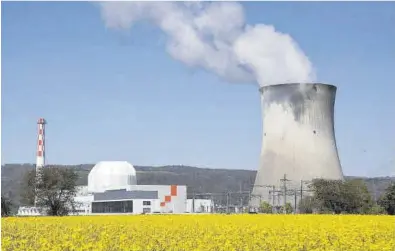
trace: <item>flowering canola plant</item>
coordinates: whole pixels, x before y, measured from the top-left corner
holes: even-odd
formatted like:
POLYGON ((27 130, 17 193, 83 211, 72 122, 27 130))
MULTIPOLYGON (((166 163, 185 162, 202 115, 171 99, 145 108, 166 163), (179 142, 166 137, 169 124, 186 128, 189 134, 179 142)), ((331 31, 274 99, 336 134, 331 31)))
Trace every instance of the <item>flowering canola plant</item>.
POLYGON ((305 250, 314 251, 326 250, 331 251, 343 250, 352 251, 395 251, 395 217, 391 216, 333 215, 157 215, 119 216, 85 216, 51 217, 2 218, 2 250, 6 251, 10 250, 34 251, 38 250, 55 251, 89 251, 190 251, 301 251, 305 250))

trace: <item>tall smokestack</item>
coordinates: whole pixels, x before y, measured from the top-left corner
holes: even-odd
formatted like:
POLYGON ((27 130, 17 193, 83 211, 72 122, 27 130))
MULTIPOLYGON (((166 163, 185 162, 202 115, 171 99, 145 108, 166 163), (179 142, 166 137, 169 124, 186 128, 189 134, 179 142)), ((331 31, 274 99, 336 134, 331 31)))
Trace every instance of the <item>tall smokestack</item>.
POLYGON ((291 191, 298 188, 298 192, 303 181, 310 181, 315 178, 342 180, 343 175, 337 150, 334 128, 334 109, 336 90, 336 86, 316 83, 302 84, 286 84, 265 86, 260 88, 263 117, 263 135, 260 162, 253 190, 252 206, 258 206, 258 201, 269 201, 273 204, 282 206, 285 201, 295 204, 294 193, 284 198, 283 195, 286 190, 291 191), (281 191, 274 194, 278 197, 273 197, 273 190, 281 191))
POLYGON ((38 125, 38 134, 37 147, 36 166, 36 171, 38 174, 38 172, 41 168, 45 166, 45 127, 46 121, 44 118, 40 118, 37 123, 38 125))

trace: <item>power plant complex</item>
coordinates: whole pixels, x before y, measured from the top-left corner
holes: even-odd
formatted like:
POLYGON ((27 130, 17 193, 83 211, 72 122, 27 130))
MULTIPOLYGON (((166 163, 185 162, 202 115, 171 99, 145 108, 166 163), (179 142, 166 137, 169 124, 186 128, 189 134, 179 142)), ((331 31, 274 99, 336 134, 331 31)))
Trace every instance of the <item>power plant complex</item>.
MULTIPOLYGON (((129 163, 125 161, 101 161, 92 168, 88 176, 88 184, 85 186, 78 186, 76 195, 74 199, 76 206, 74 213, 79 215, 102 214, 139 214, 162 213, 210 213, 213 205, 211 200, 195 200, 187 199, 187 187, 184 185, 137 185, 137 173, 134 167, 129 163)), ((42 168, 50 168, 45 166, 45 128, 46 120, 41 117, 38 121, 38 132, 36 162, 36 170, 37 174, 42 168)), ((44 214, 44 210, 36 206, 24 206, 18 208, 18 216, 36 216, 44 214)))
MULTIPOLYGON (((316 178, 343 180, 343 175, 336 144, 334 125, 334 108, 337 87, 331 85, 316 83, 293 83, 287 84, 265 86, 260 88, 263 119, 263 133, 260 163, 250 197, 249 206, 256 209, 262 201, 266 201, 275 206, 279 206, 289 202, 295 206, 297 202, 296 193, 289 193, 287 188, 301 187, 301 194, 303 185, 316 178)), ((205 212, 211 212, 212 200, 187 200, 187 187, 183 185, 138 185, 136 171, 132 165, 124 161, 103 161, 96 164, 89 173, 87 186, 79 186, 75 200, 79 206, 76 211, 80 214, 92 214, 125 213, 135 214, 146 213, 175 213, 196 212, 196 208, 206 208, 205 212)), ((38 132, 36 170, 45 167, 45 119, 41 118, 38 121, 38 132)), ((40 215, 39 210, 34 207, 20 207, 18 215, 40 215)))

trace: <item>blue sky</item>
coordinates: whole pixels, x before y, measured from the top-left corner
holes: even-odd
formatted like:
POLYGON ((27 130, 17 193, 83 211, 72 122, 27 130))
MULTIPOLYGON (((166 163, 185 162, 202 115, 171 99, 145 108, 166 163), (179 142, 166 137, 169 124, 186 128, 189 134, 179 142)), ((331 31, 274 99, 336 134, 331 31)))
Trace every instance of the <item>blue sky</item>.
MULTIPOLYGON (((155 165, 180 164, 214 168, 257 169, 261 144, 261 115, 259 94, 256 86, 249 84, 230 84, 205 71, 189 68, 171 58, 166 52, 163 37, 157 29, 147 25, 139 25, 129 32, 117 32, 106 28, 96 5, 85 2, 54 3, 46 2, 2 2, 2 163, 33 163, 35 159, 36 135, 36 120, 40 117, 47 118, 47 163, 67 164, 94 163, 101 160, 126 160, 136 165, 155 165)), ((335 117, 337 142, 345 175, 394 175, 395 171, 395 108, 395 28, 395 3, 341 2, 276 2, 243 3, 248 24, 262 23, 272 24, 279 30, 289 34, 298 42, 317 70, 318 81, 338 85, 335 117)))

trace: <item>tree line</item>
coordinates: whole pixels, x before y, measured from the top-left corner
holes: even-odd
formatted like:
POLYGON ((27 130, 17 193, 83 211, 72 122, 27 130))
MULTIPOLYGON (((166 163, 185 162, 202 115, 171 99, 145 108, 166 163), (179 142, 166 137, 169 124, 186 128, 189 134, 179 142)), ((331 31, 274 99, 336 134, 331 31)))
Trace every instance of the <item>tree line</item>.
MULTIPOLYGON (((334 180, 316 179, 311 182, 309 186, 310 193, 308 193, 302 198, 297 206, 299 213, 306 213, 361 214, 395 214, 395 184, 393 183, 387 188, 385 193, 376 202, 370 194, 365 183, 361 180, 350 180, 344 181, 334 180)), ((27 206, 35 206, 44 210, 43 214, 57 216, 67 215, 74 212, 77 205, 74 199, 77 192, 77 183, 79 176, 75 169, 54 167, 41 168, 38 174, 35 169, 27 172, 22 183, 22 192, 23 204, 27 206)), ((290 203, 278 208, 273 208, 268 202, 263 202, 260 206, 260 212, 265 213, 280 212, 293 213, 294 209, 290 203)), ((1 204, 2 218, 12 214, 12 198, 1 195, 1 204)))
MULTIPOLYGON (((366 184, 361 180, 349 180, 345 181, 337 180, 315 179, 308 186, 311 192, 302 198, 298 204, 298 213, 309 214, 313 213, 330 214, 384 214, 395 215, 395 184, 393 183, 388 187, 383 195, 376 201, 372 197, 367 188, 366 184)), ((292 213, 294 209, 289 202, 288 204, 279 208, 274 208, 267 202, 263 202, 260 206, 260 211, 263 213, 271 213, 275 211, 280 212, 292 213)))

